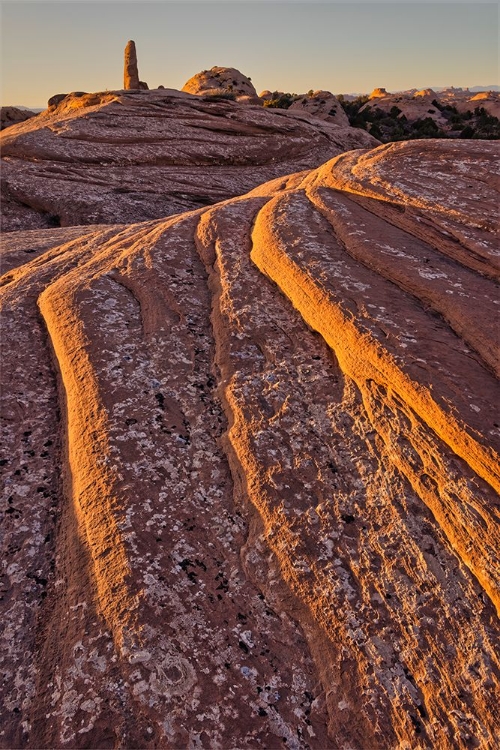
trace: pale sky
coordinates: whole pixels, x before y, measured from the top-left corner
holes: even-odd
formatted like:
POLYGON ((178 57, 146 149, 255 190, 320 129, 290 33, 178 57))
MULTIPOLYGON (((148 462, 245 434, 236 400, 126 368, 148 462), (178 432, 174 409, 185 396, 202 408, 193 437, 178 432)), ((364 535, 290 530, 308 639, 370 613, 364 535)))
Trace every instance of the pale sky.
POLYGON ((466 86, 498 84, 498 2, 411 2, 407 0, 351 2, 300 0, 225 0, 140 1, 106 0, 85 1, 75 0, 1 0, 1 64, 2 104, 44 108, 50 96, 59 93, 121 89, 123 82, 123 50, 129 38, 136 41, 140 78, 150 85, 180 89, 193 74, 216 65, 234 67, 251 77, 258 93, 264 89, 302 93, 310 89, 325 89, 334 93, 367 92, 380 85, 389 91, 434 86, 466 86))

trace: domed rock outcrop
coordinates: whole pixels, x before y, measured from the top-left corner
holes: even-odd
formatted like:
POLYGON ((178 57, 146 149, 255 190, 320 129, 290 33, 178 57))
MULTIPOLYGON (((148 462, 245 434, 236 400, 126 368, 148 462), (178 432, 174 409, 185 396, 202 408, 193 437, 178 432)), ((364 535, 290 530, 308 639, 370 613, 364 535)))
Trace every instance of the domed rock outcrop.
POLYGON ((424 97, 431 99, 438 99, 438 96, 434 90, 430 88, 426 88, 428 89, 423 89, 416 91, 413 95, 415 98, 424 97))
POLYGON ((349 122, 348 117, 338 100, 331 92, 320 90, 311 93, 298 96, 290 106, 289 110, 301 110, 309 113, 329 122, 342 126, 348 126, 349 122))
POLYGON ((209 70, 202 71, 189 79, 181 90, 196 95, 200 95, 219 92, 234 95, 235 98, 240 97, 250 97, 249 101, 259 104, 260 100, 254 87, 250 79, 235 68, 221 67, 214 66, 209 70))
POLYGON ((485 110, 491 115, 500 119, 500 93, 492 91, 480 92, 469 99, 468 103, 471 110, 473 110, 477 107, 483 108, 485 110))

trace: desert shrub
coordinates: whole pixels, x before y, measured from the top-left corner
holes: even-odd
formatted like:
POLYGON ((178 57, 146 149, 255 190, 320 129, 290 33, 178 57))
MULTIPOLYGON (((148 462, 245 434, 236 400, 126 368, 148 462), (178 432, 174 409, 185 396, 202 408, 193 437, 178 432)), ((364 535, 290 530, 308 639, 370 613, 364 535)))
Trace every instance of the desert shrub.
POLYGON ((490 115, 483 107, 479 107, 474 110, 474 114, 476 115, 475 124, 475 132, 472 138, 487 139, 493 139, 495 140, 500 138, 500 120, 493 115, 490 115))
POLYGON ((461 138, 468 139, 473 137, 475 133, 475 129, 468 125, 461 131, 460 136, 461 138))
MULTIPOLYGON (((346 101, 341 94, 338 98, 340 103, 347 115, 349 119, 356 117, 359 111, 363 106, 369 99, 368 95, 361 96, 351 101, 346 101)), ((351 125, 353 124, 351 121, 351 125)))
POLYGON ((202 95, 205 100, 213 101, 224 100, 236 100, 237 94, 227 89, 221 89, 215 88, 204 91, 202 95))
POLYGON ((429 117, 420 119, 412 124, 412 131, 411 138, 435 138, 446 137, 446 134, 438 127, 433 119, 429 117))
POLYGON ((264 101, 264 107, 275 108, 288 109, 294 101, 295 99, 294 95, 288 93, 280 96, 279 97, 264 101))

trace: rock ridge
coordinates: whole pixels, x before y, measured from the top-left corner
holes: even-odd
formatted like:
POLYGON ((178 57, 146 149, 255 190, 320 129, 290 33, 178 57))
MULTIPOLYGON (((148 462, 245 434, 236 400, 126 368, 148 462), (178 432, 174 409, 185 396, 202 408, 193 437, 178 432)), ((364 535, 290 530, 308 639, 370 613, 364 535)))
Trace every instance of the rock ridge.
POLYGON ((352 148, 376 146, 378 142, 366 132, 321 121, 305 113, 266 110, 259 106, 244 106, 232 101, 212 101, 187 93, 166 89, 157 91, 79 92, 54 97, 48 109, 27 123, 11 126, 1 136, 2 164, 2 231, 83 224, 126 223, 155 219, 204 206, 244 193, 269 179, 318 166, 327 159, 352 148))
POLYGON ((0 654, 4 679, 0 741, 4 747, 290 747, 296 750, 338 748, 494 748, 498 722, 498 554, 499 544, 497 380, 495 376, 497 237, 491 218, 497 204, 495 143, 435 141, 393 144, 341 154, 315 168, 272 180, 244 195, 178 215, 136 223, 11 232, 3 235, 1 306, 4 338, 3 401, 5 456, 3 645, 0 654))

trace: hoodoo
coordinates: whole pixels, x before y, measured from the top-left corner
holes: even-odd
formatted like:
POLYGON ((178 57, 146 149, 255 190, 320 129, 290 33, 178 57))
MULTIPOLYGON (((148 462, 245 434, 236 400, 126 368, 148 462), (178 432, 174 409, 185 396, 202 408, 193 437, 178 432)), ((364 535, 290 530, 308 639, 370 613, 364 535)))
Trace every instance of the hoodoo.
POLYGON ((140 88, 135 41, 129 40, 125 48, 124 57, 124 90, 138 89, 140 88))

